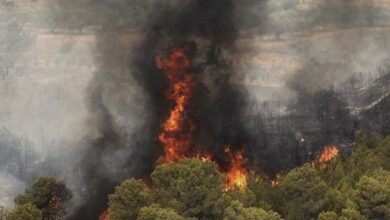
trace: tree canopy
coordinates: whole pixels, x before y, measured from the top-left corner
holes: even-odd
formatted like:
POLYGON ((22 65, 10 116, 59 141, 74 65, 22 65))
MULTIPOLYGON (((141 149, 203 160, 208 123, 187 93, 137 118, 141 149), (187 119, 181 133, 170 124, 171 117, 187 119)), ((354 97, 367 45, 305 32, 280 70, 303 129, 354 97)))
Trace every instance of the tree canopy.
POLYGON ((175 220, 190 219, 211 219, 238 220, 243 219, 266 220, 279 220, 284 219, 299 220, 304 219, 333 220, 352 220, 389 219, 390 195, 390 177, 388 152, 390 152, 390 137, 385 138, 375 133, 362 133, 357 137, 354 151, 350 154, 342 153, 324 166, 316 166, 312 164, 306 164, 286 172, 273 181, 266 177, 253 174, 248 175, 247 187, 243 190, 235 188, 228 190, 224 188, 225 180, 224 176, 218 169, 215 163, 193 159, 186 159, 177 163, 158 165, 151 175, 152 184, 148 187, 141 181, 131 179, 123 182, 110 197, 109 209, 114 220, 136 219, 171 219, 175 220))
POLYGON ((188 219, 189 220, 189 218, 183 218, 185 217, 179 215, 175 210, 168 208, 161 208, 160 206, 156 205, 151 205, 153 206, 145 207, 141 208, 141 209, 137 218, 137 220, 184 220, 188 219))
POLYGON ((217 169, 215 164, 211 162, 204 162, 194 159, 184 160, 177 164, 165 164, 157 167, 151 176, 154 184, 155 184, 158 190, 159 202, 165 206, 173 207, 185 216, 208 217, 219 215, 221 206, 223 207, 223 197, 224 177, 217 169))
POLYGON ((59 181, 52 177, 39 177, 34 183, 34 184, 25 190, 25 193, 18 195, 15 199, 15 204, 22 207, 29 204, 33 205, 41 211, 44 218, 53 219, 59 218, 65 214, 65 203, 69 201, 72 197, 72 192, 66 187, 65 182, 59 181))
MULTIPOLYGON (((110 220, 126 220, 130 219, 145 220, 185 220, 208 219, 239 220, 251 219, 256 220, 280 220, 284 219, 293 220, 309 219, 328 220, 347 220, 390 219, 390 173, 389 168, 390 136, 385 138, 375 133, 362 133, 357 137, 353 152, 343 152, 324 166, 315 166, 315 164, 306 164, 288 171, 273 180, 253 173, 248 174, 247 181, 247 187, 243 189, 237 188, 226 189, 224 174, 220 172, 217 166, 214 162, 195 159, 185 159, 176 163, 158 165, 151 175, 151 183, 147 184, 142 180, 129 179, 122 182, 109 197, 108 216, 110 220)), ((20 220, 60 219, 65 215, 64 203, 70 200, 72 194, 64 183, 51 177, 40 177, 20 195, 15 199, 16 209, 10 210, 0 206, 0 220, 20 220)))
POLYGON ((9 213, 7 215, 6 220, 19 220, 23 219, 24 220, 42 220, 43 218, 42 212, 37 207, 30 203, 26 203, 28 204, 21 205, 17 207, 9 213))
POLYGON ((147 188, 143 182, 138 180, 131 179, 125 181, 115 189, 115 192, 109 196, 109 207, 110 205, 109 219, 115 220, 126 219, 135 219, 138 215, 139 210, 143 207, 151 205, 154 201, 154 197, 151 191, 147 188))

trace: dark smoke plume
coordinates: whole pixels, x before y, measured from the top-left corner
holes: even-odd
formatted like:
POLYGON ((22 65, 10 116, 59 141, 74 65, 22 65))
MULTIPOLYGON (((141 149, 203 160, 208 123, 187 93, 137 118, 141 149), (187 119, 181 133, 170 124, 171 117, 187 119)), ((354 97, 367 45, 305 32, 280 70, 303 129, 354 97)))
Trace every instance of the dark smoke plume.
MULTIPOLYGON (((222 152, 224 145, 231 145, 235 150, 244 146, 252 168, 274 174, 312 160, 317 152, 326 144, 348 143, 352 140, 355 120, 350 114, 348 107, 338 92, 332 88, 336 80, 353 67, 353 62, 338 64, 343 60, 360 62, 353 55, 362 50, 361 60, 378 52, 388 55, 375 47, 367 53, 368 43, 376 38, 360 36, 355 37, 352 44, 348 33, 330 38, 311 42, 304 39, 302 44, 292 45, 287 49, 306 63, 287 83, 295 97, 273 108, 272 104, 249 102, 243 85, 235 81, 241 77, 230 60, 239 54, 241 48, 236 48, 236 40, 241 36, 274 34, 276 41, 283 39, 278 36, 298 32, 302 33, 318 29, 371 27, 381 23, 387 17, 379 14, 371 4, 358 6, 347 0, 340 1, 332 0, 316 6, 302 6, 302 1, 272 0, 101 0, 52 0, 59 16, 64 17, 59 24, 69 28, 69 23, 83 30, 83 26, 96 28, 96 53, 95 61, 98 69, 87 91, 87 103, 90 109, 89 134, 80 145, 87 146, 78 167, 84 183, 80 190, 82 204, 69 219, 95 219, 107 206, 108 195, 113 192, 114 186, 129 177, 143 178, 150 173, 162 151, 156 137, 173 104, 166 101, 165 92, 168 86, 162 73, 155 66, 155 57, 166 57, 172 49, 179 47, 184 48, 191 61, 190 73, 196 76, 198 83, 195 96, 190 103, 188 115, 195 121, 196 129, 194 148, 211 152, 219 164, 223 166, 225 159, 222 152), (269 108, 269 116, 261 108, 269 108), (282 114, 276 113, 284 109, 282 114)), ((256 51, 255 45, 250 43, 244 49, 256 51)))
MULTIPOLYGON (((70 219, 96 219, 107 206, 107 196, 121 180, 131 177, 144 177, 153 169, 156 160, 163 150, 156 139, 162 123, 172 105, 165 100, 166 83, 162 74, 154 64, 156 56, 164 56, 176 47, 183 47, 191 58, 192 64, 190 72, 196 76, 199 83, 195 97, 189 108, 190 117, 194 120, 197 128, 195 146, 200 150, 210 151, 216 155, 222 155, 223 147, 228 144, 237 149, 248 140, 241 118, 241 111, 245 104, 245 91, 238 86, 233 86, 232 78, 235 73, 229 58, 234 49, 234 42, 238 35, 234 20, 234 3, 230 0, 192 0, 180 2, 179 6, 173 1, 158 1, 150 8, 147 20, 142 25, 141 38, 135 46, 128 34, 129 27, 125 25, 112 25, 109 32, 105 30, 97 34, 98 45, 96 61, 100 67, 88 90, 88 102, 92 117, 89 122, 91 126, 91 135, 85 139, 88 148, 79 164, 85 185, 81 192, 84 202, 70 219)), ((128 0, 120 3, 123 8, 128 8, 138 3, 128 0)), ((118 9, 124 21, 134 16, 118 9)), ((225 158, 215 158, 222 162, 225 158)), ((106 10, 110 10, 109 3, 106 10)))

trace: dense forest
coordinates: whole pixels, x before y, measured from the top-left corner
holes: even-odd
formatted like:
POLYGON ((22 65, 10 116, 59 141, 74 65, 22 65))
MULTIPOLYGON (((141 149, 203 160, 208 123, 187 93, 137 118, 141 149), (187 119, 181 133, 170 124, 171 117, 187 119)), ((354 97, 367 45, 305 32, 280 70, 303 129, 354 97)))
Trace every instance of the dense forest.
MULTIPOLYGON (((228 220, 250 219, 257 220, 304 219, 333 220, 361 220, 370 219, 381 220, 390 219, 390 137, 384 137, 377 133, 362 133, 357 136, 352 153, 341 153, 335 158, 322 164, 309 163, 279 175, 277 179, 270 179, 265 176, 252 173, 248 174, 246 187, 225 188, 225 176, 219 172, 216 163, 194 159, 183 160, 176 164, 164 164, 156 167, 149 179, 145 180, 128 179, 122 182, 109 197, 109 208, 101 215, 101 219, 122 220, 132 219, 145 220, 223 219, 228 220)), ((1 208, 0 219, 11 220, 29 219, 33 220, 48 219, 61 219, 66 213, 67 202, 72 198, 72 194, 62 182, 50 177, 40 177, 24 193, 17 196, 15 200, 16 208, 12 210, 1 208)))

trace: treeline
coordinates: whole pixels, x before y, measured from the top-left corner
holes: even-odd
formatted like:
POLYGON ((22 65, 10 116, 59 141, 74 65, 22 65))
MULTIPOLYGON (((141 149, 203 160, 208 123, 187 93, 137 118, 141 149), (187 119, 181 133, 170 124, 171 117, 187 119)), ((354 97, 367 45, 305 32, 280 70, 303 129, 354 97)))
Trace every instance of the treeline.
MULTIPOLYGON (((288 219, 295 220, 307 219, 330 220, 362 220, 369 219, 382 220, 390 218, 390 136, 384 138, 380 135, 375 133, 358 135, 354 149, 351 154, 342 153, 336 158, 324 166, 316 166, 312 164, 307 164, 283 174, 276 180, 252 173, 248 174, 247 187, 225 190, 225 176, 218 171, 216 164, 212 162, 205 162, 195 159, 184 160, 176 164, 165 164, 157 166, 150 177, 150 181, 128 179, 115 188, 115 192, 108 196, 109 202, 107 211, 102 213, 102 219, 119 220, 137 219, 142 220, 156 220, 214 219, 235 220, 239 219, 270 220, 288 219)), ((0 209, 0 220, 27 219, 35 220, 46 219, 61 219, 66 216, 66 203, 70 201, 72 195, 63 182, 47 177, 41 177, 22 194, 15 199, 16 208, 12 210, 0 209)))
POLYGON ((283 99, 276 99, 260 103, 252 101, 244 116, 246 124, 253 135, 247 145, 247 154, 252 167, 258 168, 272 176, 284 170, 289 170, 311 161, 321 152, 323 147, 327 145, 338 145, 340 150, 350 152, 355 141, 356 133, 361 132, 376 132, 384 134, 390 134, 390 115, 388 110, 390 106, 389 86, 390 82, 390 69, 384 65, 374 76, 365 79, 363 74, 354 74, 339 84, 321 87, 324 82, 316 80, 311 75, 322 71, 307 71, 298 73, 288 82, 288 86, 294 93, 295 97, 283 99))

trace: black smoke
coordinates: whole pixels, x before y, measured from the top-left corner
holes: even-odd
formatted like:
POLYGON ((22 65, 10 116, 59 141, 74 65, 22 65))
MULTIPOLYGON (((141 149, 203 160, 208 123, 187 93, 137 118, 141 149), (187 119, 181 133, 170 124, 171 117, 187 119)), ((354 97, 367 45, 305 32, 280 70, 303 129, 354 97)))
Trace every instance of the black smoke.
MULTIPOLYGON (((58 3, 60 16, 72 15, 68 23, 76 20, 78 26, 94 27, 97 42, 95 62, 98 68, 88 89, 86 99, 91 115, 88 121, 90 133, 80 144, 84 150, 77 171, 82 174, 81 196, 83 201, 69 219, 95 219, 107 206, 108 196, 120 182, 129 177, 142 178, 151 173, 157 159, 163 152, 156 138, 161 128, 161 123, 167 116, 173 104, 165 100, 166 83, 162 73, 155 66, 155 57, 166 57, 173 48, 180 47, 186 50, 192 65, 189 72, 195 76, 198 82, 195 96, 189 107, 188 116, 193 119, 197 127, 194 148, 212 152, 220 165, 227 161, 223 153, 224 145, 230 145, 236 150, 244 146, 252 168, 271 174, 297 166, 314 158, 324 145, 353 142, 355 120, 338 91, 333 88, 336 73, 349 70, 338 66, 329 58, 342 59, 341 53, 354 54, 355 50, 347 47, 338 39, 330 40, 335 49, 334 55, 321 54, 317 48, 328 48, 327 42, 320 45, 309 44, 298 48, 296 53, 304 58, 311 57, 320 57, 309 65, 305 65, 295 74, 286 87, 290 87, 295 97, 272 109, 273 104, 262 103, 256 106, 256 102, 249 101, 245 87, 236 81, 243 74, 236 69, 232 61, 239 52, 235 41, 244 33, 267 34, 270 27, 280 26, 282 32, 307 31, 321 27, 325 30, 335 25, 339 27, 372 27, 378 19, 374 18, 371 7, 361 8, 344 1, 320 6, 305 16, 305 22, 301 23, 302 14, 293 11, 301 12, 299 0, 291 5, 288 1, 274 8, 274 13, 270 17, 272 1, 260 0, 117 0, 111 1, 105 0, 52 0, 58 3), (299 16, 282 19, 287 13, 299 16), (274 114, 282 108, 284 114, 274 114), (264 109, 270 109, 271 114, 265 113, 264 109)), ((356 37, 354 46, 366 45, 356 37)))
MULTIPOLYGON (((189 0, 176 5, 174 1, 160 1, 153 4, 145 13, 149 13, 140 32, 141 38, 135 45, 128 35, 128 26, 116 23, 97 34, 97 61, 99 68, 87 91, 88 95, 87 100, 92 117, 89 121, 91 128, 91 135, 85 138, 86 149, 79 165, 85 184, 81 192, 84 202, 69 219, 97 219, 99 215, 107 206, 108 196, 117 184, 129 177, 141 178, 147 176, 155 165, 155 161, 163 152, 156 138, 161 128, 161 122, 167 115, 173 103, 166 102, 165 95, 167 85, 162 73, 156 67, 154 62, 157 56, 165 57, 172 49, 180 47, 185 49, 192 62, 190 73, 196 76, 198 84, 195 97, 191 102, 188 112, 190 118, 195 122, 197 129, 194 148, 211 152, 217 155, 223 155, 224 145, 230 145, 237 150, 249 140, 241 115, 246 103, 246 94, 244 89, 234 83, 233 79, 236 73, 230 60, 232 54, 235 50, 234 44, 238 34, 234 20, 234 3, 230 0, 189 0)), ((134 1, 121 1, 123 8, 131 7, 134 1)), ((118 9, 125 20, 134 16, 118 9)), ((221 157, 216 160, 223 162, 225 158, 221 157)), ((106 8, 110 9, 108 2, 106 8)))

